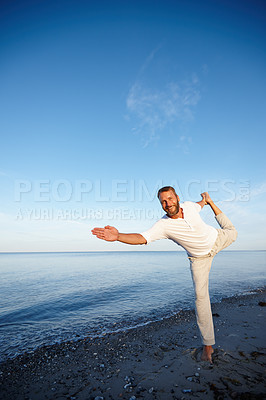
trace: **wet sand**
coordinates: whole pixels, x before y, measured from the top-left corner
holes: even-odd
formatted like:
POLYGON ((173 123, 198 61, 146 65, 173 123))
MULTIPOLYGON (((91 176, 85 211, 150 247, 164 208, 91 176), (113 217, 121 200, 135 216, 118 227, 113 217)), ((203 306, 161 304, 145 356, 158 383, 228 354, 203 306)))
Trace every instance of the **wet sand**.
POLYGON ((182 312, 170 318, 124 332, 119 332, 96 338, 88 338, 74 342, 70 342, 40 348, 33 352, 24 354, 0 364, 0 398, 4 400, 46 399, 91 400, 124 399, 128 400, 143 399, 160 399, 164 400, 181 399, 234 399, 249 400, 266 398, 265 368, 266 364, 266 292, 261 290, 254 294, 224 300, 212 306, 217 342, 213 356, 213 364, 200 361, 201 345, 193 311, 182 312))

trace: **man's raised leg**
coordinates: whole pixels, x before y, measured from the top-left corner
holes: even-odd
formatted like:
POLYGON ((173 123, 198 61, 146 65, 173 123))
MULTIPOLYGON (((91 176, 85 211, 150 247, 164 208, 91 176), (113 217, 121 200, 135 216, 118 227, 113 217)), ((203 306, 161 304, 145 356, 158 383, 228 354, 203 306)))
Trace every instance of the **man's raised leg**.
POLYGON ((237 230, 229 219, 214 203, 207 192, 203 192, 202 196, 206 204, 210 206, 215 215, 216 220, 221 227, 218 231, 218 237, 211 252, 212 257, 213 256, 223 249, 227 247, 235 241, 237 237, 237 230))

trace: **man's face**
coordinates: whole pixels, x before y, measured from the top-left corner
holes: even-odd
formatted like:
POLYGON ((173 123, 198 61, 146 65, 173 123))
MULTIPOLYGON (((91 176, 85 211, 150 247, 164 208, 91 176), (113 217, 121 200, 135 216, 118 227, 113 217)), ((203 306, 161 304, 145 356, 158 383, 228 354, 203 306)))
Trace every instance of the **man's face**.
POLYGON ((179 198, 172 190, 168 190, 170 191, 160 193, 159 199, 163 209, 167 214, 170 217, 172 217, 176 215, 179 211, 179 198))

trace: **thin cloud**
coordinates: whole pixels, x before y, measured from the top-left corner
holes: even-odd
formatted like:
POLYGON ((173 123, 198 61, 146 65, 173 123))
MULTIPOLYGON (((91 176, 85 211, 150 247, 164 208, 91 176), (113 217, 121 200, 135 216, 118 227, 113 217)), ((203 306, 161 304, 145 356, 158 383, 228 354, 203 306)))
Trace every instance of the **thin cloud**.
POLYGON ((251 189, 250 193, 250 197, 252 197, 253 198, 265 193, 266 193, 266 182, 264 182, 251 189))
POLYGON ((131 120, 134 120, 136 126, 131 130, 135 133, 140 134, 145 147, 151 143, 159 140, 165 128, 172 129, 180 129, 180 137, 184 136, 183 130, 194 118, 194 109, 201 97, 199 87, 199 80, 195 74, 190 80, 179 82, 169 82, 163 89, 151 88, 147 87, 139 81, 135 82, 130 89, 126 102, 128 112, 131 120))
POLYGON ((192 138, 189 136, 183 135, 179 137, 178 145, 177 143, 176 148, 180 148, 184 154, 188 154, 190 153, 189 148, 190 150, 190 146, 192 143, 192 138))
POLYGON ((202 66, 202 70, 203 74, 208 75, 209 71, 209 68, 207 64, 203 64, 202 66))
POLYGON ((161 45, 160 45, 152 51, 148 56, 141 67, 138 75, 138 79, 144 73, 153 60, 156 54, 159 50, 161 47, 161 45))

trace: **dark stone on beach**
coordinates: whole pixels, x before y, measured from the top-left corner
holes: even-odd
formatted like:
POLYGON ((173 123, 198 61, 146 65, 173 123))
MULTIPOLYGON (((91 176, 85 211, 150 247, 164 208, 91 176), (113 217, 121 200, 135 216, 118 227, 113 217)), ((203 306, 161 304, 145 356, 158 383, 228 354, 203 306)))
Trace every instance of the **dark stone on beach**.
POLYGON ((251 355, 253 359, 257 359, 257 357, 262 356, 266 355, 265 354, 261 352, 255 351, 251 352, 250 355, 251 355))
POLYGON ((166 345, 162 344, 158 346, 160 349, 164 351, 168 351, 169 349, 166 345))

